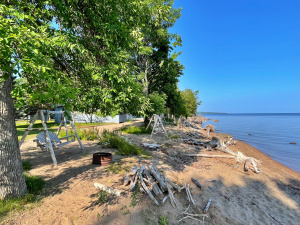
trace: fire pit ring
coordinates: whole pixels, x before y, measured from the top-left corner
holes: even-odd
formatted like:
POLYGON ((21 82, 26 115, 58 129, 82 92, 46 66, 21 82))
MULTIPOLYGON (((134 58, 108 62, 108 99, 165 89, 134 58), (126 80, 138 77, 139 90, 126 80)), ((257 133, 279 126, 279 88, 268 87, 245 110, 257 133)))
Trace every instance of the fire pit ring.
POLYGON ((95 164, 101 165, 103 166, 107 166, 111 163, 112 159, 112 155, 113 154, 109 153, 97 152, 99 153, 94 153, 93 155, 93 159, 92 163, 95 164))

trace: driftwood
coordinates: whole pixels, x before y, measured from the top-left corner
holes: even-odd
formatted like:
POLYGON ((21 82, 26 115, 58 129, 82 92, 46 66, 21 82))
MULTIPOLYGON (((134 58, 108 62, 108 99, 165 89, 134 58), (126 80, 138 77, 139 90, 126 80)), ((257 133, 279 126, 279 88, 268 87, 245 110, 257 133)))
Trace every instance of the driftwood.
POLYGON ((249 158, 245 160, 244 169, 245 171, 249 171, 247 170, 250 169, 250 168, 254 170, 255 173, 260 173, 260 171, 257 167, 258 165, 256 161, 252 158, 249 158))
POLYGON ((180 193, 181 191, 181 187, 176 184, 168 179, 168 177, 167 179, 165 175, 164 178, 165 182, 169 184, 176 190, 180 193))
POLYGON ((201 154, 184 154, 184 156, 199 157, 215 158, 235 158, 235 156, 221 155, 217 155, 201 154))
POLYGON ((208 211, 211 204, 211 201, 213 200, 209 199, 203 212, 204 212, 205 215, 208 211))
POLYGON ((132 180, 132 184, 130 188, 131 192, 135 187, 138 179, 138 169, 135 174, 133 176, 132 180))
POLYGON ((117 196, 120 197, 120 196, 122 192, 120 190, 109 188, 111 187, 108 187, 105 185, 98 183, 94 183, 94 185, 95 187, 100 189, 101 190, 105 191, 109 193, 117 196))
POLYGON ((165 202, 169 197, 169 195, 168 195, 164 197, 162 201, 162 203, 166 203, 165 202))
POLYGON ((209 124, 205 127, 205 128, 207 132, 207 136, 210 136, 210 132, 214 132, 215 131, 215 127, 213 125, 209 124))
POLYGON ((151 186, 151 188, 155 195, 161 199, 165 198, 164 197, 163 193, 162 192, 155 181, 154 180, 150 174, 149 170, 145 169, 144 168, 144 172, 151 186))
POLYGON ((157 144, 142 143, 142 146, 148 148, 153 149, 157 149, 161 147, 161 145, 157 144))
POLYGON ((195 202, 192 196, 189 188, 189 184, 185 186, 186 191, 188 198, 189 201, 192 202, 193 205, 195 205, 195 202))
POLYGON ((136 174, 138 170, 138 166, 136 164, 135 167, 134 165, 132 169, 129 173, 129 175, 135 175, 136 174))
POLYGON ((148 165, 148 168, 150 172, 155 178, 158 182, 161 189, 161 190, 166 191, 168 190, 167 186, 164 180, 160 175, 158 171, 156 170, 156 166, 154 165, 148 165))
POLYGON ((127 171, 124 175, 124 184, 125 186, 129 185, 130 181, 129 178, 128 173, 127 171))
POLYGON ((202 188, 202 186, 196 179, 192 178, 191 179, 201 190, 202 188))
POLYGON ((144 169, 146 168, 143 166, 142 165, 139 172, 139 176, 141 184, 143 188, 149 196, 155 203, 157 205, 159 205, 158 201, 155 199, 151 192, 148 188, 146 184, 144 182, 142 174, 144 169))

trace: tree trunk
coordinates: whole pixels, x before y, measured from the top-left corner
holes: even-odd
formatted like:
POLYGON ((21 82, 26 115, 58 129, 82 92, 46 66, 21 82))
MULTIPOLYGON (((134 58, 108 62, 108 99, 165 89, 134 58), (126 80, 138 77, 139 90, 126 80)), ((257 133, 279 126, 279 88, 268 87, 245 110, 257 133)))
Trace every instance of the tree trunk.
POLYGON ((24 177, 20 152, 17 133, 14 116, 15 114, 15 110, 11 94, 12 86, 12 80, 10 77, 9 79, 0 83, 0 199, 5 199, 10 196, 14 197, 25 194, 27 189, 24 177))

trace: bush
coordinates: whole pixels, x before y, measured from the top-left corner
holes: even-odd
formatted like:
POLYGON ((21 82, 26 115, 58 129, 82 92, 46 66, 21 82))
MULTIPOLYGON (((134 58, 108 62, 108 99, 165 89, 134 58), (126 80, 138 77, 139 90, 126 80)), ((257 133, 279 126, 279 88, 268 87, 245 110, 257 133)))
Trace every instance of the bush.
POLYGON ((121 155, 131 155, 129 154, 137 155, 145 152, 144 151, 142 148, 141 148, 128 142, 123 138, 119 136, 114 132, 104 131, 102 137, 101 141, 109 144, 110 146, 111 147, 116 148, 119 150, 121 155))
MULTIPOLYGON (((100 132, 97 128, 93 127, 89 127, 91 128, 82 128, 76 129, 77 133, 79 137, 82 141, 89 141, 100 140, 100 132)), ((68 131, 68 135, 74 135, 75 139, 77 139, 75 133, 73 129, 69 129, 68 131)), ((60 132, 59 136, 60 138, 64 136, 65 136, 65 134, 64 132, 60 132)))
POLYGON ((152 130, 152 129, 151 125, 146 131, 146 127, 144 126, 131 126, 127 127, 122 127, 121 130, 122 132, 130 134, 151 134, 152 130))

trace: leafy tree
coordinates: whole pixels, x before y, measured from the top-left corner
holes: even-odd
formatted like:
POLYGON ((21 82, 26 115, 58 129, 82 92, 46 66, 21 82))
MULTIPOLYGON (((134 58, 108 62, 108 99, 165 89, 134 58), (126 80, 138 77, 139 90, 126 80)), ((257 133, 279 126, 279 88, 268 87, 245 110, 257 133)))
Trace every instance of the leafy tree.
POLYGON ((143 35, 142 46, 136 50, 134 59, 137 66, 137 73, 141 76, 138 78, 142 81, 144 88, 143 92, 147 98, 149 94, 153 92, 157 92, 161 94, 165 93, 167 96, 167 107, 173 94, 177 87, 178 77, 182 75, 182 66, 179 62, 175 60, 178 54, 174 52, 171 56, 172 49, 181 44, 181 39, 179 35, 169 33, 168 29, 173 26, 175 22, 180 16, 180 9, 172 8, 173 0, 160 0, 158 1, 149 1, 149 5, 146 10, 150 11, 145 18, 146 26, 142 27, 141 31, 143 35))
POLYGON ((157 114, 159 115, 163 113, 165 113, 166 100, 167 96, 164 94, 159 94, 158 92, 154 92, 149 95, 149 97, 151 106, 151 110, 148 111, 147 114, 150 118, 153 114, 157 114))
POLYGON ((191 116, 196 115, 198 105, 202 104, 201 103, 198 98, 198 91, 193 92, 191 89, 186 89, 183 91, 181 91, 181 96, 183 100, 185 107, 185 116, 191 116))
POLYGON ((147 0, 141 1, 132 0, 114 1, 82 1, 52 0, 48 1, 38 0, 27 1, 7 0, 0 3, 0 172, 0 199, 20 195, 26 193, 26 186, 22 172, 21 160, 14 118, 14 107, 11 94, 12 86, 11 74, 16 74, 27 81, 20 86, 23 91, 16 90, 15 97, 21 97, 17 94, 27 93, 33 101, 46 106, 62 104, 68 111, 75 107, 81 110, 93 110, 98 107, 105 114, 114 111, 137 110, 133 104, 143 104, 141 111, 146 110, 149 101, 141 95, 141 87, 136 81, 136 68, 132 61, 134 52, 138 49, 142 53, 146 51, 150 52, 151 46, 145 46, 144 42, 147 38, 142 29, 148 26, 149 18, 153 25, 157 26, 159 21, 167 18, 161 10, 171 10, 170 0, 166 4, 162 1, 147 0), (58 28, 52 25, 54 20, 58 24, 58 28))

